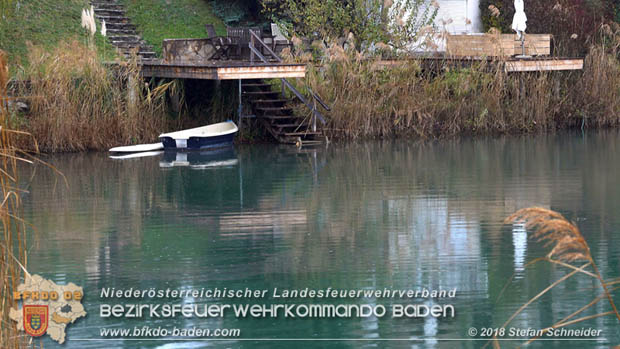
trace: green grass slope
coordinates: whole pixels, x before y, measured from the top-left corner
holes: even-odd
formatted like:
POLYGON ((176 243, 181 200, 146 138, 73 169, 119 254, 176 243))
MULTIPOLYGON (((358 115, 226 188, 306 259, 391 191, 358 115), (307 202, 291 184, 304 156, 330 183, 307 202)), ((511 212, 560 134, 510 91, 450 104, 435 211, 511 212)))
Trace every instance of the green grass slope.
MULTIPOLYGON (((52 50, 59 41, 77 39, 87 43, 87 33, 81 26, 81 10, 90 7, 88 0, 27 0, 13 3, 0 20, 0 48, 8 53, 11 70, 14 74, 16 65, 27 65, 27 42, 37 45, 41 45, 52 50)), ((95 36, 95 42, 100 52, 105 53, 107 58, 112 57, 115 51, 113 47, 105 41, 99 32, 95 36)), ((98 22, 98 30, 101 28, 98 22)))
MULTIPOLYGON (((14 1, 4 15, 0 15, 0 48, 8 53, 12 74, 14 74, 18 65, 27 65, 28 42, 34 45, 41 45, 51 50, 62 40, 69 41, 75 39, 87 42, 87 33, 81 26, 81 10, 90 7, 90 0, 27 0, 29 1, 14 1)), ((126 7, 127 13, 146 41, 154 47, 155 52, 161 55, 161 43, 164 38, 200 38, 206 36, 205 24, 214 24, 218 34, 225 34, 225 24, 213 12, 211 5, 205 0, 120 0, 126 7)), ((95 36, 95 43, 101 55, 108 59, 114 58, 115 49, 98 32, 95 36)), ((97 22, 99 31, 101 24, 97 22)))
POLYGON ((224 35, 226 31, 223 21, 214 14, 211 5, 205 0, 120 0, 125 6, 127 15, 136 26, 144 39, 153 47, 155 52, 161 55, 161 47, 163 39, 180 38, 206 38, 205 24, 213 24, 220 35, 224 35))

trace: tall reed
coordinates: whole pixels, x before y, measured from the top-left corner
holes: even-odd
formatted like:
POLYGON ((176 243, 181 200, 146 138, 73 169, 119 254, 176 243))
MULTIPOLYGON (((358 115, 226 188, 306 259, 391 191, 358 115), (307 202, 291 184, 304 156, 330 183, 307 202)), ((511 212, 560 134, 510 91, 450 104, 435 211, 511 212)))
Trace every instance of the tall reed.
POLYGON ((22 274, 27 263, 25 227, 23 221, 19 219, 20 207, 20 198, 17 187, 18 174, 17 169, 17 162, 21 160, 28 161, 22 157, 23 153, 15 146, 14 137, 16 133, 11 131, 8 126, 8 115, 7 106, 9 99, 7 95, 8 67, 5 53, 0 50, 0 187, 2 198, 0 205, 0 220, 2 224, 2 234, 0 238, 0 348, 18 348, 26 346, 25 338, 17 330, 15 322, 9 318, 9 309, 15 305, 12 294, 21 280, 22 274))
MULTIPOLYGON (((605 280, 598 268, 591 253, 589 245, 576 225, 568 220, 559 213, 548 209, 537 207, 530 207, 518 211, 506 218, 505 223, 524 222, 525 228, 531 231, 530 238, 550 249, 545 257, 539 258, 528 263, 529 268, 539 262, 546 262, 564 268, 570 271, 533 297, 520 307, 501 327, 505 328, 522 312, 530 305, 559 285, 575 275, 585 275, 596 280, 597 290, 601 291, 590 300, 586 298, 587 303, 564 318, 548 326, 542 333, 600 317, 609 316, 615 317, 620 325, 620 314, 615 303, 611 292, 617 288, 618 280, 605 280), (607 301, 608 305, 607 311, 586 315, 587 311, 603 300, 607 301)), ((500 345, 495 337, 492 344, 499 349, 500 345)), ((534 337, 527 342, 529 344, 538 338, 534 337)))
POLYGON ((323 49, 321 64, 310 69, 306 79, 308 85, 333 107, 327 131, 334 137, 350 138, 408 136, 431 137, 469 133, 511 133, 572 127, 603 127, 620 125, 620 62, 618 58, 618 44, 620 40, 620 29, 616 24, 601 28, 601 38, 591 49, 585 60, 584 71, 561 72, 506 73, 501 62, 483 62, 466 68, 447 62, 431 67, 424 61, 414 59, 389 62, 363 57, 357 52, 344 50, 336 44, 323 49))
POLYGON ((29 47, 29 67, 19 79, 28 82, 30 86, 24 87, 32 96, 29 114, 15 119, 19 128, 29 132, 36 138, 42 151, 68 151, 101 150, 117 145, 150 142, 155 141, 159 133, 167 129, 172 120, 167 117, 166 91, 177 88, 179 84, 175 81, 161 82, 154 87, 145 83, 140 76, 136 59, 126 62, 120 62, 116 65, 106 65, 98 58, 96 50, 77 41, 63 42, 54 50, 50 52, 40 47, 29 47))

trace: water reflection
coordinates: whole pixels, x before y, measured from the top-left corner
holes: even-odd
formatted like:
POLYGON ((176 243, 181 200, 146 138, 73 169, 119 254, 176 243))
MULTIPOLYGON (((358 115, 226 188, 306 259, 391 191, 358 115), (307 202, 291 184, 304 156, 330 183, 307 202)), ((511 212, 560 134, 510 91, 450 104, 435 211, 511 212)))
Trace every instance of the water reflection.
MULTIPOLYGON (((541 268, 531 271, 525 268, 527 262, 545 252, 540 245, 527 240, 522 225, 501 226, 502 219, 520 208, 535 205, 556 209, 579 224, 606 279, 619 277, 620 252, 611 242, 620 237, 620 136, 617 131, 580 136, 566 135, 447 141, 423 143, 394 142, 333 145, 328 148, 306 149, 258 145, 228 149, 220 153, 167 153, 127 160, 108 159, 107 154, 68 154, 51 156, 48 160, 66 175, 68 187, 57 176, 41 167, 27 183, 29 194, 24 198, 26 215, 37 229, 37 239, 32 239, 30 266, 32 271, 56 280, 68 280, 85 286, 89 318, 69 328, 67 347, 101 347, 98 342, 71 342, 71 338, 97 338, 100 326, 133 326, 134 322, 99 319, 97 291, 103 287, 242 288, 264 289, 279 288, 395 289, 422 288, 458 289, 455 319, 321 319, 293 321, 282 319, 185 319, 139 322, 147 324, 241 328, 243 338, 313 337, 322 338, 417 338, 425 341, 397 344, 402 346, 453 347, 441 338, 464 338, 469 327, 499 326, 529 298, 566 273, 560 269, 541 268), (516 281, 501 294, 509 278, 516 273, 516 281)), ((515 325, 545 327, 583 305, 583 290, 593 287, 590 279, 578 277, 556 289, 516 319, 515 325)), ((580 347, 602 347, 620 341, 613 319, 599 318, 587 324, 606 329, 607 335, 596 343, 578 343, 580 347)), ((232 342, 207 343, 217 347, 288 347, 290 343, 232 342)), ((163 343, 119 343, 111 347, 165 347, 163 343)), ((321 343, 316 346, 357 347, 358 342, 321 343)), ((370 303, 399 303, 403 300, 360 299, 370 303)), ((204 347, 204 342, 190 342, 186 347, 204 347)), ((205 302, 188 298, 182 302, 205 302)), ((596 310, 605 311, 602 303, 596 310)))
POLYGON ((518 274, 517 277, 520 277, 519 273, 522 273, 524 270, 525 259, 527 248, 527 232, 525 227, 525 223, 522 222, 518 223, 513 223, 512 228, 512 234, 514 250, 514 264, 515 272, 518 274))
POLYGON ((214 169, 222 167, 229 167, 238 165, 238 160, 233 147, 227 147, 222 149, 195 151, 166 151, 164 154, 162 159, 159 164, 160 168, 177 167, 182 167, 187 166, 193 169, 214 169))

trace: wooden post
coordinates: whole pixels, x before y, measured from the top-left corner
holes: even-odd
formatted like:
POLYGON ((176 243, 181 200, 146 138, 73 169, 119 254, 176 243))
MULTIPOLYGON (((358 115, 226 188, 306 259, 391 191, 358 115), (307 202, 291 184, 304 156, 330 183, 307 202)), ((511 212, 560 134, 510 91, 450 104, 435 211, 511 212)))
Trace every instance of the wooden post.
POLYGON ((242 118, 242 109, 243 111, 242 102, 242 81, 240 78, 238 81, 238 103, 239 101, 238 108, 238 129, 241 130, 242 118))
MULTIPOLYGON (((313 119, 313 123, 312 128, 313 132, 316 132, 316 116, 314 112, 312 114, 313 119)), ((316 110, 316 100, 313 99, 313 111, 316 110)))
MULTIPOLYGON (((252 50, 250 50, 250 63, 253 64, 254 62, 254 51, 252 50)), ((250 43, 251 47, 255 47, 254 42, 254 36, 250 34, 250 43)), ((248 30, 251 32, 251 29, 248 30)))
POLYGON ((286 98, 285 88, 284 79, 281 79, 281 95, 283 99, 286 98))
MULTIPOLYGON (((240 208, 243 209, 243 204, 244 200, 243 195, 243 184, 242 165, 242 161, 239 159, 238 167, 239 173, 239 180, 240 200, 240 208)), ((238 159, 239 157, 240 159, 240 155, 238 155, 238 159)))
POLYGON ((140 88, 139 84, 140 82, 138 78, 130 73, 127 80, 127 101, 128 109, 133 116, 138 110, 138 94, 140 93, 139 88, 140 88))

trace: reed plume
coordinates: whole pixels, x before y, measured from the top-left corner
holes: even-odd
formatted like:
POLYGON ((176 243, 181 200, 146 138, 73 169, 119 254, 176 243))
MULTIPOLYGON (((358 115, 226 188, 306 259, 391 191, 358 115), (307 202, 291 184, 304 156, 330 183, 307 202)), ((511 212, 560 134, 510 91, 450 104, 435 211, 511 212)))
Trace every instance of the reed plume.
POLYGON ((60 43, 57 49, 50 52, 41 47, 31 47, 29 54, 30 67, 24 73, 23 79, 31 82, 26 88, 35 97, 30 104, 31 114, 22 120, 19 128, 30 133, 38 140, 42 151, 50 152, 65 151, 100 150, 123 144, 147 143, 154 141, 162 130, 174 128, 173 123, 183 122, 180 118, 175 119, 169 118, 166 102, 166 95, 179 85, 178 80, 162 81, 152 85, 145 84, 140 76, 140 68, 135 57, 128 62, 123 62, 111 68, 103 63, 97 55, 96 49, 84 45, 77 41, 60 43))
POLYGON ((26 241, 24 222, 19 218, 20 204, 20 198, 17 186, 18 177, 17 166, 18 161, 30 161, 24 158, 22 152, 14 146, 13 137, 20 132, 11 131, 8 127, 8 105, 7 86, 9 75, 8 66, 5 53, 0 50, 0 188, 2 197, 0 203, 0 218, 2 231, 0 238, 0 348, 19 348, 27 346, 25 337, 19 333, 13 321, 9 319, 10 308, 14 306, 12 291, 16 289, 27 264, 26 241))
MULTIPOLYGON (((529 263, 528 268, 541 261, 561 266, 571 270, 568 274, 557 280, 524 304, 501 326, 505 328, 513 319, 530 305, 552 289, 576 274, 586 275, 597 280, 603 292, 593 299, 589 303, 548 327, 543 333, 553 329, 566 326, 599 317, 613 315, 620 321, 620 315, 613 300, 610 287, 616 284, 618 280, 605 281, 596 265, 587 242, 576 225, 557 212, 539 207, 523 208, 506 218, 505 223, 524 222, 525 228, 531 232, 530 238, 550 249, 544 258, 537 259, 529 263), (591 308, 603 299, 607 300, 611 310, 606 312, 575 318, 580 314, 591 308), (572 264, 575 262, 583 262, 576 265, 572 264)), ((493 343, 494 347, 499 348, 499 342, 495 337, 493 343)), ((527 343, 534 341, 536 337, 530 339, 527 343)))

